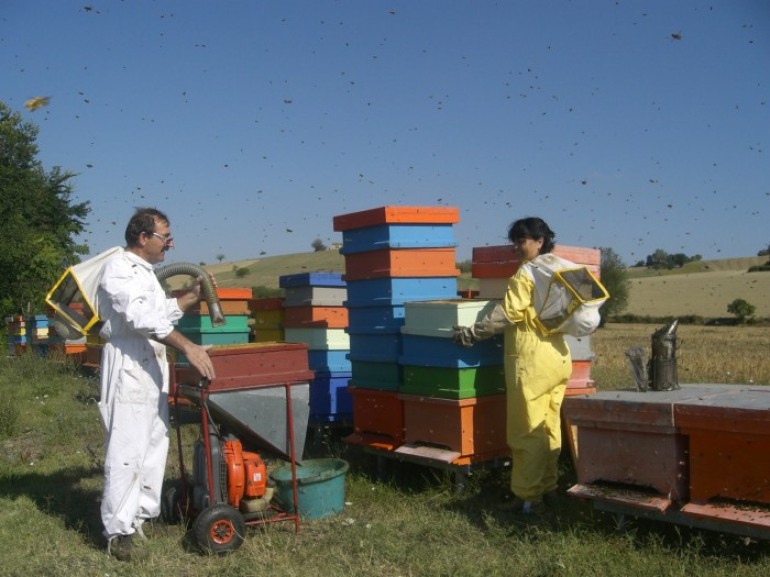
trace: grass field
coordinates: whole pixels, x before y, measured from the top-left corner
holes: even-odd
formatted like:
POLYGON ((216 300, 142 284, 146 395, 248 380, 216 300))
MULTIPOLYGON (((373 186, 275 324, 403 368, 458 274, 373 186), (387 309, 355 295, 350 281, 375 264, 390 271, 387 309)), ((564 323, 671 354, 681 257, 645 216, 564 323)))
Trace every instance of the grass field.
MULTIPOLYGON (((383 477, 372 459, 341 442, 334 431, 312 437, 309 456, 340 456, 352 464, 346 480, 346 507, 342 514, 302 523, 298 534, 289 523, 248 530, 243 547, 224 558, 201 556, 192 545, 183 525, 154 524, 142 563, 123 564, 104 555, 98 509, 101 489, 102 437, 96 406, 97 384, 69 363, 48 361, 31 355, 13 359, 0 359, 0 521, 0 539, 4 544, 0 565, 0 577, 172 576, 189 577, 266 575, 304 577, 311 573, 328 577, 494 576, 517 577, 595 577, 599 576, 764 577, 770 574, 770 543, 649 521, 619 525, 614 517, 594 511, 588 504, 562 495, 559 505, 535 523, 496 510, 495 505, 508 480, 509 470, 480 470, 470 478, 464 491, 457 492, 449 476, 439 470, 394 463, 383 477)), ((760 327, 680 327, 680 382, 746 383, 770 385, 770 335, 760 327)), ((632 384, 622 354, 630 345, 648 345, 653 325, 611 325, 594 335, 595 360, 593 374, 600 388, 620 388, 632 384)), ((562 456, 562 490, 574 483, 574 470, 566 450, 562 456)), ((167 469, 167 479, 179 477, 174 450, 167 469)), ((194 426, 184 432, 188 441, 195 437, 194 426)))
MULTIPOLYGON (((756 318, 770 318, 770 272, 747 273, 748 268, 766 262, 768 257, 747 257, 689 263, 680 269, 660 271, 649 269, 629 268, 630 290, 629 304, 626 313, 647 317, 696 315, 706 318, 723 318, 732 316, 727 312, 727 305, 738 297, 756 306, 756 318)), ((279 276, 307 272, 344 272, 345 261, 338 251, 321 251, 210 265, 204 267, 215 275, 220 287, 250 287, 261 286, 277 288, 279 276), (238 268, 248 269, 248 274, 240 277, 235 273, 238 268)), ((463 287, 473 287, 473 281, 464 276, 457 283, 463 287)), ((182 277, 171 278, 172 286, 177 287, 189 280, 182 277)))

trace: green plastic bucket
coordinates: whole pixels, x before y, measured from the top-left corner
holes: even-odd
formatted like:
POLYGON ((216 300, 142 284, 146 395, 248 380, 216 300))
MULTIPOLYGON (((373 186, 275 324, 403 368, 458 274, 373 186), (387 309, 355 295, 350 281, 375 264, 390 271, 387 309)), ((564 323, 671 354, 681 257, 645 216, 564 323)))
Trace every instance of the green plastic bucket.
MULTIPOLYGON (((304 518, 313 519, 318 519, 341 512, 344 507, 345 491, 345 475, 350 465, 342 459, 330 458, 304 460, 296 467, 299 515, 304 518)), ((276 496, 283 504, 287 512, 294 513, 294 503, 292 487, 292 472, 290 464, 286 464, 271 472, 270 476, 275 484, 276 496)))

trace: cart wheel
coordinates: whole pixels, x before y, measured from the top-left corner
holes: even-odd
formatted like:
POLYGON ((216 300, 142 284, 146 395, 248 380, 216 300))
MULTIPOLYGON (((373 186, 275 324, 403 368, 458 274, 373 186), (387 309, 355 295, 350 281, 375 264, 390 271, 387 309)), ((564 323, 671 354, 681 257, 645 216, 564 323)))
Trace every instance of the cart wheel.
POLYGON ((231 552, 239 548, 243 542, 245 531, 245 521, 240 512, 230 505, 224 504, 216 504, 203 510, 196 518, 193 525, 193 534, 198 545, 205 553, 221 555, 231 552))
POLYGON ((168 524, 177 524, 188 516, 188 510, 187 503, 182 503, 182 498, 184 494, 184 488, 181 480, 164 483, 162 494, 161 507, 161 518, 168 524))

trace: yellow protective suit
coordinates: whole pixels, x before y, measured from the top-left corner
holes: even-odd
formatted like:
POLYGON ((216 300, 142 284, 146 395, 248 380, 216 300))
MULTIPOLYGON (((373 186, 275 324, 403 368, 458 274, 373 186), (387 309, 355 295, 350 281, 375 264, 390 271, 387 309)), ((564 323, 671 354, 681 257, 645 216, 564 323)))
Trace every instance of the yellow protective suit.
POLYGON ((506 315, 511 324, 504 329, 504 361, 507 395, 507 443, 512 453, 513 464, 510 490, 518 497, 526 501, 536 500, 557 488, 558 460, 561 448, 561 428, 560 409, 572 368, 570 352, 562 334, 544 336, 535 323, 534 293, 536 284, 524 264, 509 280, 503 306, 506 315))

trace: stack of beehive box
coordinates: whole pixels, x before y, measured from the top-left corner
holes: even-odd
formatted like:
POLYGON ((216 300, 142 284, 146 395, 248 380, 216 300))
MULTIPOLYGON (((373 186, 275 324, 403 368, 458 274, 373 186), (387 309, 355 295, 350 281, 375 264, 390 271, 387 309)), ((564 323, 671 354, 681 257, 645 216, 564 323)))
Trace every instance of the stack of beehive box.
POLYGON ((27 340, 26 331, 26 324, 23 316, 19 315, 5 317, 8 349, 8 356, 17 356, 23 354, 26 349, 27 340))
POLYGON ((503 340, 501 335, 477 343, 471 348, 463 348, 452 340, 454 325, 470 326, 492 310, 498 301, 479 299, 448 300, 406 303, 405 323, 402 328, 403 352, 400 361, 403 367, 404 379, 400 397, 404 404, 405 445, 396 452, 436 457, 440 454, 443 459, 454 464, 464 464, 508 455, 505 434, 505 382, 503 366, 503 340), (445 449, 439 453, 437 447, 445 449))
POLYGON ((49 320, 47 315, 41 314, 39 315, 28 315, 25 317, 26 331, 28 346, 37 353, 44 355, 48 353, 49 335, 49 320))
POLYGON ((404 437, 404 408, 399 393, 403 378, 399 357, 402 353, 401 327, 404 323, 406 302, 456 298, 458 272, 456 268, 454 231, 451 226, 459 220, 458 209, 450 207, 383 207, 334 217, 334 230, 343 232, 342 254, 345 258, 345 278, 347 285, 348 333, 350 337, 351 385, 354 433, 348 438, 349 442, 390 449, 402 444, 404 437))
MULTIPOLYGON (((521 264, 512 245, 474 247, 472 253, 472 277, 479 280, 479 298, 500 299, 504 297, 508 280, 518 269, 521 264)), ((566 339, 571 351, 573 370, 567 389, 567 395, 595 392, 595 386, 590 374, 591 366, 594 355, 591 346, 591 336, 578 338, 567 335, 566 339)), ((599 279, 601 256, 599 249, 595 249, 557 245, 552 253, 581 266, 585 266, 599 279)))
MULTIPOLYGON (((252 296, 251 288, 217 288, 216 291, 226 323, 221 326, 213 326, 209 314, 209 308, 206 302, 202 301, 186 311, 185 315, 177 322, 177 329, 193 342, 202 345, 231 345, 248 343, 251 330, 249 325, 250 315, 248 304, 252 296)), ((181 352, 177 358, 177 362, 183 364, 188 362, 181 352)))
POLYGON ((283 342, 285 337, 284 328, 284 321, 285 317, 283 297, 263 297, 248 300, 248 307, 252 314, 254 323, 252 334, 254 342, 283 342))
POLYGON ((350 348, 350 339, 346 331, 348 324, 348 312, 344 305, 347 294, 346 284, 340 273, 323 273, 315 272, 279 276, 279 286, 284 289, 284 332, 286 341, 307 344, 309 368, 316 373, 310 387, 310 423, 315 424, 350 421, 352 415, 352 401, 347 388, 352 373, 348 355, 350 348))

